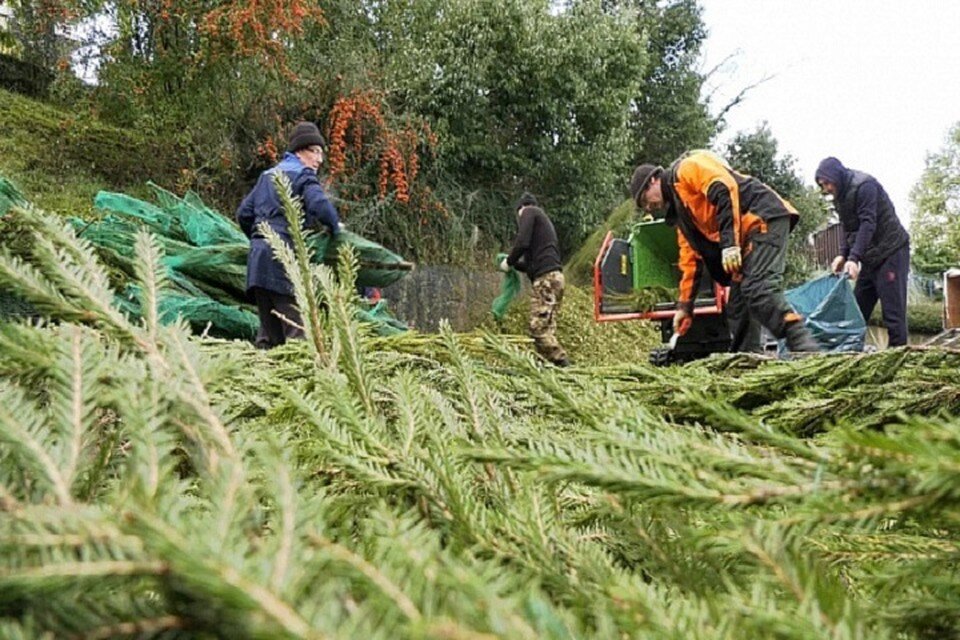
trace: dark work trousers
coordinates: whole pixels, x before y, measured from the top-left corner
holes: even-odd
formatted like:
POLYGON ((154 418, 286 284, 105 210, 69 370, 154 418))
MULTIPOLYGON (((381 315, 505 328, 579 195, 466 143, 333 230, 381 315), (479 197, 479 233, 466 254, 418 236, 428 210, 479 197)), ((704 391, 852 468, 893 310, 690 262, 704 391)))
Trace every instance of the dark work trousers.
POLYGON ((283 344, 289 339, 303 338, 302 319, 293 296, 281 294, 259 287, 254 287, 253 292, 257 306, 260 325, 255 341, 257 348, 268 349, 283 344), (285 321, 273 313, 274 310, 289 320, 290 322, 285 321))
POLYGON ((909 271, 909 258, 910 246, 906 244, 888 257, 877 267, 864 265, 855 284, 854 292, 859 308, 865 320, 869 319, 879 299, 881 306, 882 320, 889 337, 889 346, 893 347, 906 345, 908 340, 907 311, 907 290, 909 271))
POLYGON ((790 230, 789 217, 768 220, 766 233, 754 232, 747 240, 742 261, 741 278, 731 284, 728 304, 726 308, 727 318, 731 333, 731 352, 761 352, 761 326, 766 327, 777 339, 784 338, 785 324, 792 319, 800 319, 793 311, 783 294, 782 288, 787 242, 790 230))

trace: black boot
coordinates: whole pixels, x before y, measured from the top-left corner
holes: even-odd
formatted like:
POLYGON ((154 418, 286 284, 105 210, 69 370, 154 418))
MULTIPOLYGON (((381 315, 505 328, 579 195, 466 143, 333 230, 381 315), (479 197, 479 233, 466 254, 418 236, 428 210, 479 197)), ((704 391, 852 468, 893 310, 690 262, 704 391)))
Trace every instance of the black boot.
POLYGON ((785 328, 785 337, 789 351, 793 353, 815 353, 820 351, 819 345, 813 338, 809 331, 804 325, 802 321, 795 321, 787 324, 785 328))

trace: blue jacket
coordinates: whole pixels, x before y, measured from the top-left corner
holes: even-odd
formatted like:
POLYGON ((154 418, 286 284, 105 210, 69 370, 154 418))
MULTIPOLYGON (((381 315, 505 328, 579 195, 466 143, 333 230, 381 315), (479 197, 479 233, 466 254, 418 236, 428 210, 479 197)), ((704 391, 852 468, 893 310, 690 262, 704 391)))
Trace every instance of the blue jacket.
POLYGON ((292 285, 279 261, 274 259, 272 250, 265 239, 258 231, 259 224, 266 223, 291 247, 292 242, 283 208, 273 183, 273 175, 280 171, 284 172, 290 181, 293 195, 301 198, 305 214, 304 227, 308 229, 326 226, 333 235, 338 234, 339 218, 336 209, 326 196, 315 171, 305 166, 296 155, 288 152, 276 166, 262 173, 253 189, 245 197, 237 210, 236 217, 241 229, 251 240, 248 258, 246 287, 248 292, 255 286, 286 295, 293 295, 292 285))

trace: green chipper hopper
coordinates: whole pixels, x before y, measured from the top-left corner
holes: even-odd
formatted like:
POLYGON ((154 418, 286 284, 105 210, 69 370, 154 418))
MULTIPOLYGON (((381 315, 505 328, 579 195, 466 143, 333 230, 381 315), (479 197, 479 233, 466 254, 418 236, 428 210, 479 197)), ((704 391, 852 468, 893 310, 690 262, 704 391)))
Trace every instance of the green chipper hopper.
MULTIPOLYGON (((597 322, 611 322, 633 320, 659 321, 664 342, 669 344, 673 333, 672 322, 676 306, 677 287, 680 279, 677 231, 659 220, 636 224, 627 240, 614 238, 612 232, 606 235, 594 264, 594 317, 597 322)), ((723 311, 729 289, 715 283, 705 272, 693 307, 696 319, 688 333, 668 347, 659 348, 651 354, 651 362, 658 364, 689 361, 716 352, 728 351, 730 347, 730 334, 723 311)))

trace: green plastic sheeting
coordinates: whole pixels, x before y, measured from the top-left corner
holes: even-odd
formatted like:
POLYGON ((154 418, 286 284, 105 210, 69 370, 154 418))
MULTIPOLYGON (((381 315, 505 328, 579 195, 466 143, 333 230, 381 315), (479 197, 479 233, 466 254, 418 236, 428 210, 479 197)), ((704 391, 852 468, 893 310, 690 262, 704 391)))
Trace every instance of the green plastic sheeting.
MULTIPOLYGON (((508 310, 511 303, 521 289, 521 283, 519 274, 515 269, 511 268, 504 275, 501 286, 501 292, 493 302, 491 310, 494 316, 498 321, 502 320, 508 310)), ((507 254, 500 254, 496 256, 495 263, 498 267, 502 260, 506 258, 507 254)))

